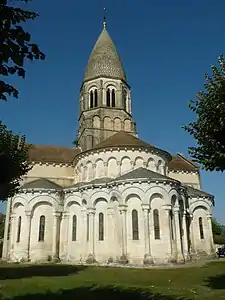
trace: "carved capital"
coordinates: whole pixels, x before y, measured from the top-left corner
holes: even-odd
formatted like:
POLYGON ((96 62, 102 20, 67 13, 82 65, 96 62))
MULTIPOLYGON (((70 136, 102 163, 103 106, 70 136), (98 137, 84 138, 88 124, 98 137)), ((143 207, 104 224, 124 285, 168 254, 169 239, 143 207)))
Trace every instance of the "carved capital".
POLYGON ((64 219, 70 218, 69 217, 69 212, 63 212, 62 217, 64 219))
POLYGON ((145 211, 149 211, 150 209, 150 205, 148 204, 142 204, 141 207, 142 205, 142 210, 145 211))
POLYGON ((16 219, 16 214, 15 213, 11 213, 11 219, 14 220, 16 219))
POLYGON ((62 214, 61 212, 53 212, 53 216, 56 218, 60 218, 62 214))
POLYGON ((97 209, 91 207, 87 208, 88 214, 89 214, 92 215, 90 214, 94 215, 96 211, 96 210, 97 209))
POLYGON ((163 205, 162 208, 166 211, 170 211, 172 209, 172 205, 170 204, 166 204, 168 205, 163 205))
POLYGON ((32 211, 25 211, 25 214, 27 218, 31 218, 33 215, 32 211))
POLYGON ((119 207, 119 211, 122 212, 128 211, 127 210, 127 205, 122 205, 122 204, 117 207, 119 207))

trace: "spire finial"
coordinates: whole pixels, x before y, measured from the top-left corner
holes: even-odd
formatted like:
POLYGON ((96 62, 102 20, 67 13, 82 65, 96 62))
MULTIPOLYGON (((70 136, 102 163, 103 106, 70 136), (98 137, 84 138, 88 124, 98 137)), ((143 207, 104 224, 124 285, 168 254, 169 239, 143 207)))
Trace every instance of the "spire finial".
POLYGON ((106 8, 104 8, 104 18, 103 25, 105 29, 107 25, 106 12, 106 8))

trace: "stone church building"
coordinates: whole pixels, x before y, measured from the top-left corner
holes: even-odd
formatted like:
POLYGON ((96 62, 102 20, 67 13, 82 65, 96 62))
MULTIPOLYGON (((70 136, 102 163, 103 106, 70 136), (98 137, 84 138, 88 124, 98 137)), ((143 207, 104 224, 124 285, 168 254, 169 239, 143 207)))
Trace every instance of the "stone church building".
POLYGON ((33 167, 24 178, 18 194, 8 200, 3 252, 3 259, 10 261, 44 261, 57 260, 74 263, 89 263, 158 264, 174 262, 184 262, 194 257, 212 254, 214 250, 211 220, 211 211, 215 197, 202 191, 199 168, 191 161, 180 154, 173 156, 167 152, 139 139, 136 132, 136 125, 131 112, 131 92, 122 63, 115 46, 108 34, 105 21, 103 29, 90 55, 80 90, 79 109, 79 123, 76 143, 77 147, 64 147, 40 145, 33 144, 29 151, 29 160, 33 167))

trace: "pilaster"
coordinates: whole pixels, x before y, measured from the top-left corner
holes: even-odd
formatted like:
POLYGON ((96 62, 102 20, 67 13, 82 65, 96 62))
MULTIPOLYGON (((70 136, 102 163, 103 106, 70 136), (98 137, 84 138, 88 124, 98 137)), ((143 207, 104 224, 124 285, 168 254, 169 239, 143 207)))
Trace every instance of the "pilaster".
POLYGON ((184 257, 182 251, 181 238, 180 223, 179 216, 180 212, 179 207, 174 207, 174 215, 175 223, 176 239, 176 244, 177 252, 176 254, 177 258, 177 262, 179 263, 183 263, 184 261, 184 257))
POLYGON ((24 231, 25 237, 26 235, 25 240, 27 243, 26 247, 27 251, 27 260, 29 263, 30 259, 30 246, 31 230, 31 224, 33 215, 32 211, 25 211, 26 220, 27 230, 24 231))
POLYGON ((87 263, 92 263, 96 262, 95 255, 95 221, 95 215, 96 209, 94 208, 88 208, 89 222, 89 254, 87 259, 87 263))
POLYGON ((53 215, 53 234, 52 251, 52 259, 55 260, 59 260, 59 238, 60 232, 59 227, 59 223, 61 216, 61 212, 54 212, 53 215))
POLYGON ((191 260, 190 259, 190 258, 188 246, 188 241, 187 230, 186 211, 183 211, 182 220, 182 230, 183 228, 182 237, 183 253, 185 261, 191 260))
POLYGON ((122 254, 120 258, 120 262, 124 264, 128 263, 127 252, 127 232, 126 219, 127 209, 127 205, 119 205, 119 209, 121 217, 121 221, 122 227, 121 226, 122 234, 121 232, 122 240, 122 254))
POLYGON ((151 253, 150 233, 149 230, 149 219, 150 205, 148 204, 142 204, 142 207, 144 219, 144 228, 145 246, 145 253, 143 263, 144 264, 146 265, 153 264, 153 259, 151 253))
POLYGON ((172 205, 164 205, 163 207, 165 214, 168 231, 167 230, 168 242, 168 257, 167 259, 168 263, 174 262, 175 259, 173 251, 172 242, 172 230, 173 230, 171 222, 171 213, 172 205))

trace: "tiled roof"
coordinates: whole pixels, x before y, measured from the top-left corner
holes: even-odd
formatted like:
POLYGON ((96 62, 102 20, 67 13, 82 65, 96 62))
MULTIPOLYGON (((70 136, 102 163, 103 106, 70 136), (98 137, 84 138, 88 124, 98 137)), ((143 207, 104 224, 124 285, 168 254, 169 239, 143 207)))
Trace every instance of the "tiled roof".
POLYGON ((84 80, 85 81, 96 78, 101 76, 106 77, 111 77, 121 79, 126 81, 126 75, 124 70, 123 65, 118 53, 114 44, 105 27, 103 29, 95 45, 89 58, 85 73, 84 80))
POLYGON ((141 168, 138 168, 115 179, 116 181, 119 180, 136 179, 137 178, 143 179, 147 178, 151 179, 168 180, 175 181, 179 182, 178 181, 171 178, 147 169, 145 168, 139 167, 141 168))
POLYGON ((67 147, 52 146, 42 145, 32 144, 30 147, 28 154, 28 159, 31 163, 32 161, 36 162, 40 162, 57 163, 72 163, 72 162, 75 157, 81 150, 77 148, 67 147))
POLYGON ((168 166, 169 170, 178 171, 198 171, 199 169, 193 162, 182 156, 178 154, 175 156, 173 156, 171 161, 170 161, 168 166))
POLYGON ((170 159, 171 155, 166 151, 157 148, 151 145, 124 131, 119 131, 111 136, 105 140, 96 145, 92 150, 98 149, 122 147, 137 148, 145 148, 150 149, 161 152, 165 155, 170 159))
POLYGON ((187 188, 187 192, 189 196, 200 197, 205 197, 203 196, 207 197, 214 198, 214 196, 208 193, 197 189, 187 185, 183 185, 187 188))
POLYGON ((37 188, 50 189, 61 189, 63 188, 59 185, 45 178, 42 178, 26 183, 22 186, 21 185, 21 189, 33 189, 37 188))

